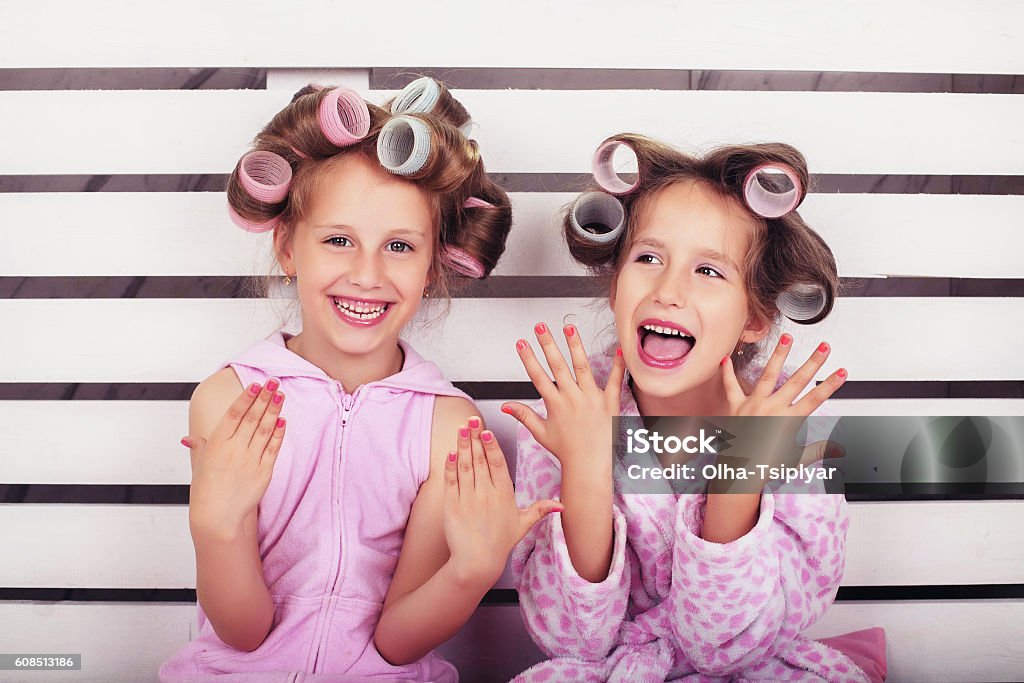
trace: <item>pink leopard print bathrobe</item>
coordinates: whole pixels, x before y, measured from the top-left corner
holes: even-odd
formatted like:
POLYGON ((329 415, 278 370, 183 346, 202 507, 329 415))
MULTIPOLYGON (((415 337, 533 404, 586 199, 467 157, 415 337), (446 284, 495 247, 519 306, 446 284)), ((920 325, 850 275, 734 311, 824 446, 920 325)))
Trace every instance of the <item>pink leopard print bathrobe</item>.
MULTIPOLYGON (((721 681, 788 680, 869 681, 867 675, 844 653, 800 634, 819 619, 835 598, 844 571, 848 505, 843 495, 762 493, 759 519, 751 532, 725 545, 702 540, 704 494, 622 494, 616 486, 613 502, 614 552, 608 578, 595 584, 579 576, 571 565, 558 513, 546 516, 515 549, 511 560, 524 620, 532 637, 550 658, 517 676, 516 682, 563 681, 721 681)), ((517 493, 520 505, 560 494, 560 465, 522 426, 518 436, 517 493)), ((611 359, 603 354, 590 358, 598 385, 606 383, 611 359)), ((621 415, 640 415, 627 382, 622 383, 621 415)), ((534 408, 545 417, 542 403, 534 408)))

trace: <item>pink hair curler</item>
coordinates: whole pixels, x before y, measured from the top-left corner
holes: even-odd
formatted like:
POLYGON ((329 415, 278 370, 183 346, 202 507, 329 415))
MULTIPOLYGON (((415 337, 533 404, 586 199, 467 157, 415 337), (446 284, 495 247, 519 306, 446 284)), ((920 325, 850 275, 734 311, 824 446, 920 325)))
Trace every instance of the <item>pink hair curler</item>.
POLYGON ((428 113, 432 111, 440 99, 441 91, 439 84, 433 79, 429 77, 421 77, 408 84, 393 101, 391 108, 391 114, 416 113, 428 113))
POLYGON ((385 124, 378 135, 377 144, 377 156, 382 166, 390 172, 398 175, 409 176, 421 170, 428 160, 431 150, 430 127, 423 121, 414 117, 402 115, 393 118, 385 124))
POLYGON ((369 111, 365 100, 355 91, 345 88, 333 88, 321 101, 318 112, 318 120, 321 130, 330 142, 339 147, 344 147, 355 143, 367 135, 371 123, 369 111))
POLYGON ((292 177, 292 170, 290 164, 282 157, 275 153, 263 150, 258 150, 246 154, 239 163, 238 172, 238 178, 242 187, 252 198, 265 203, 274 204, 281 202, 287 195, 292 177))
POLYGON ((744 198, 751 211, 762 217, 771 219, 780 217, 794 210, 802 200, 803 190, 800 180, 795 171, 786 164, 768 163, 755 167, 747 176, 744 183, 744 198), (780 176, 785 177, 790 185, 790 189, 781 189, 786 184, 781 182, 780 176), (768 180, 768 187, 764 185, 768 180))
POLYGON ((278 223, 278 218, 277 216, 259 224, 244 218, 235 211, 229 204, 228 209, 229 218, 235 225, 247 232, 254 233, 260 233, 269 231, 275 228, 278 223))
POLYGON ((307 155, 303 153, 293 146, 289 146, 290 148, 296 156, 302 159, 309 159, 308 155, 307 155))
POLYGON ((458 273, 471 278, 480 279, 485 276, 485 269, 482 263, 477 259, 461 248, 450 246, 445 246, 442 251, 442 258, 447 265, 453 270, 458 273))
POLYGON ((815 284, 801 284, 794 285, 777 296, 776 303, 782 315, 797 323, 807 323, 814 320, 825 308, 826 300, 825 290, 819 285, 815 284))
POLYGON ((625 213, 621 202, 615 197, 605 193, 596 191, 582 194, 573 205, 570 211, 571 227, 579 236, 588 241, 596 243, 608 243, 618 239, 623 230, 625 222, 625 213))
POLYGON ((489 207, 493 209, 494 205, 480 198, 470 196, 463 204, 463 208, 468 208, 489 207))
POLYGON ((608 140, 601 144, 595 152, 592 165, 592 173, 601 188, 613 195, 619 195, 626 194, 636 188, 639 183, 639 177, 631 184, 622 180, 614 169, 613 162, 615 151, 622 145, 635 154, 635 152, 628 143, 617 140, 608 140))

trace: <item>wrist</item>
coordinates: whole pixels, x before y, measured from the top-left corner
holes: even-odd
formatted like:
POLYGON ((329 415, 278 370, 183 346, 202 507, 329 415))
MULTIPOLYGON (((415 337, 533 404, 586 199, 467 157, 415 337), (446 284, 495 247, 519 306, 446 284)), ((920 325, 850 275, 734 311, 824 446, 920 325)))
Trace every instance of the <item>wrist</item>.
POLYGON ((439 571, 446 580, 450 582, 460 591, 479 594, 481 598, 497 581, 500 577, 504 567, 495 568, 487 566, 482 566, 478 563, 468 566, 451 557, 439 571))
POLYGON ((244 520, 232 520, 221 517, 215 520, 206 518, 201 515, 194 515, 190 513, 189 524, 193 539, 197 541, 210 540, 221 542, 232 542, 241 539, 244 535, 244 520))

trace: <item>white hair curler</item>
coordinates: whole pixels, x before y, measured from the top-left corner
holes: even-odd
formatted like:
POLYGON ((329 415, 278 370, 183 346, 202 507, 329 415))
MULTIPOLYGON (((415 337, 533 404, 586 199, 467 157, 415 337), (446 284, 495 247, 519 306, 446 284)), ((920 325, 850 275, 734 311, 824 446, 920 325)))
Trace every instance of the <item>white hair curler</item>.
POLYGON ((793 321, 800 323, 809 321, 814 319, 825 309, 826 297, 824 289, 820 285, 812 284, 795 284, 776 298, 776 304, 783 315, 793 321))
POLYGON ((581 238, 594 243, 608 243, 617 239, 623 231, 625 220, 625 211, 620 201, 615 197, 605 193, 593 191, 585 193, 578 197, 570 210, 570 221, 573 229, 581 238))
POLYGON ((768 163, 760 165, 751 170, 744 183, 744 198, 751 211, 760 216, 771 219, 780 217, 794 210, 801 202, 803 195, 803 189, 799 178, 794 170, 785 164, 768 163), (780 183, 770 176, 784 176, 789 182, 790 188, 784 190, 777 187, 780 183))
POLYGON ((620 146, 626 147, 636 156, 635 150, 627 143, 617 140, 608 140, 600 145, 595 153, 592 164, 592 173, 599 186, 607 192, 614 195, 626 194, 636 188, 639 183, 639 175, 633 183, 628 183, 620 178, 613 165, 614 154, 620 146))
POLYGON ((433 79, 429 77, 421 77, 408 84, 393 101, 391 108, 391 114, 416 113, 428 113, 432 111, 440 99, 441 91, 439 84, 433 79))
POLYGON ((428 160, 431 151, 430 127, 423 121, 414 117, 404 115, 393 118, 384 125, 379 134, 377 142, 377 155, 382 167, 395 174, 409 176, 421 170, 428 160))

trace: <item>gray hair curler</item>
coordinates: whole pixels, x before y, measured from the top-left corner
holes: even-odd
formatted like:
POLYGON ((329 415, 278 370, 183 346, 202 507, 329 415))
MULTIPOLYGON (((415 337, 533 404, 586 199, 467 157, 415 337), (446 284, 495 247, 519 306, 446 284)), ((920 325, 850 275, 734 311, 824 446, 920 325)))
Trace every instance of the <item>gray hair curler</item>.
POLYGON ((777 297, 776 304, 783 315, 793 321, 799 323, 805 323, 814 319, 825 309, 826 297, 824 289, 818 284, 805 284, 801 283, 792 286, 777 297))
POLYGON ((605 193, 593 191, 582 194, 575 202, 570 211, 571 227, 581 238, 594 243, 608 243, 617 239, 623 231, 625 220, 625 211, 620 201, 615 197, 605 193))
POLYGON ((441 91, 439 84, 433 79, 429 77, 421 77, 408 84, 393 101, 391 108, 391 114, 416 113, 428 113, 432 111, 440 99, 441 91))
POLYGON ((430 156, 431 149, 430 128, 425 122, 417 118, 403 115, 393 118, 384 125, 379 134, 377 142, 377 156, 382 166, 392 173, 405 176, 414 174, 423 168, 430 156))

